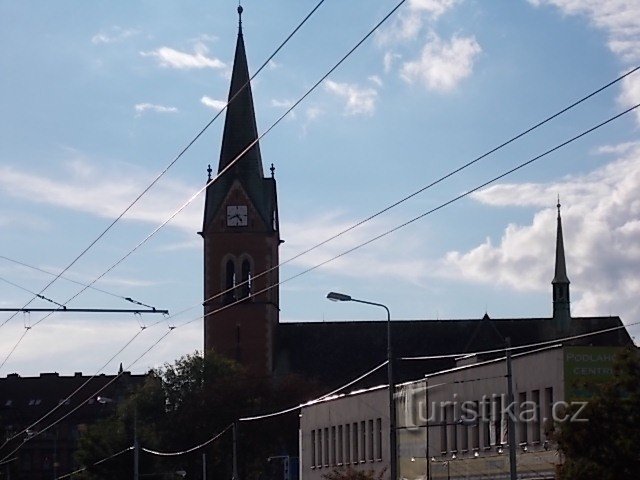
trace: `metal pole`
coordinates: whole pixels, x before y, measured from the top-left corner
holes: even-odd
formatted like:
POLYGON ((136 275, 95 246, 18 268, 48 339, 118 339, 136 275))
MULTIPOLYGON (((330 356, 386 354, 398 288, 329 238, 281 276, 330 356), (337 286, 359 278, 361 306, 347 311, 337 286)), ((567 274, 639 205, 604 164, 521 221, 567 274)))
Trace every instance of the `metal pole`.
POLYGON ((233 441, 232 465, 232 480, 238 480, 237 457, 237 430, 238 422, 234 422, 232 431, 233 441))
POLYGON ((391 480, 398 480, 397 457, 396 418, 395 391, 395 386, 393 366, 394 361, 392 348, 391 323, 391 318, 389 309, 383 305, 387 313, 387 353, 388 367, 389 403, 389 407, 390 449, 390 474, 391 480))
POLYGON ((426 454, 427 476, 427 480, 431 480, 431 467, 430 454, 429 447, 430 449, 429 440, 430 439, 429 432, 429 419, 430 415, 429 408, 430 407, 429 402, 428 388, 429 382, 428 378, 425 378, 425 405, 426 417, 425 421, 426 437, 426 454))
POLYGON ((134 480, 139 480, 139 444, 137 430, 137 405, 134 405, 134 461, 133 472, 134 480))
MULTIPOLYGON (((509 452, 510 474, 510 480, 517 480, 516 457, 515 428, 512 416, 507 412, 508 422, 508 432, 509 452)), ((506 352, 507 374, 507 378, 508 406, 513 405, 514 400, 512 374, 511 348, 511 342, 509 337, 507 336, 506 341, 507 348, 506 352)), ((510 412, 510 407, 505 411, 510 412)))
POLYGON ((203 453, 202 456, 202 479, 205 480, 207 479, 206 464, 206 453, 203 453))

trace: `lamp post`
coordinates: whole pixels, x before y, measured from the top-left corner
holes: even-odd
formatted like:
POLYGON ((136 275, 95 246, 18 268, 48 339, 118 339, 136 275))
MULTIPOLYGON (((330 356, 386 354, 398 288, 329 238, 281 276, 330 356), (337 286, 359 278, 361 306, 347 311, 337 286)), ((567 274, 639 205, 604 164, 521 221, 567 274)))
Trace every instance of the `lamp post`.
POLYGON ((357 299, 345 294, 334 292, 330 292, 327 296, 328 299, 334 301, 347 301, 365 304, 384 308, 387 314, 387 376, 389 399, 389 434, 390 456, 390 480, 398 480, 397 455, 396 424, 396 408, 394 394, 395 386, 393 370, 393 356, 391 330, 391 317, 389 308, 384 304, 357 299))

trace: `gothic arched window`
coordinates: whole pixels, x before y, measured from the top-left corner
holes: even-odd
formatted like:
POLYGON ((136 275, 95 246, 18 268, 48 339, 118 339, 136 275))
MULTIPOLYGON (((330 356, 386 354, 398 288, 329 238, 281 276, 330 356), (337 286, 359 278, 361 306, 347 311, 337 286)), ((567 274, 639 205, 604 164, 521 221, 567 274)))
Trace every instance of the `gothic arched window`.
POLYGON ((241 270, 242 292, 242 298, 247 297, 251 294, 252 288, 252 278, 251 263, 247 258, 242 261, 241 270))
POLYGON ((235 268, 235 264, 233 260, 229 259, 226 264, 225 271, 225 279, 224 290, 225 292, 224 296, 226 304, 231 303, 236 300, 235 295, 236 277, 235 268))

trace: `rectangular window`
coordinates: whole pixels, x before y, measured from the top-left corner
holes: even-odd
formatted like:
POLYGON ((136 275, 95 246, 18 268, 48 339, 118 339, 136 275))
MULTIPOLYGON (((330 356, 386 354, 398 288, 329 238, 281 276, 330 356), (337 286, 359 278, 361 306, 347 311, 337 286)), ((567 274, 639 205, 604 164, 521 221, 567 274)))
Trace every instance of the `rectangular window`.
POLYGON ((338 444, 337 445, 337 461, 338 465, 342 465, 343 463, 343 452, 344 448, 343 437, 343 426, 339 424, 338 428, 337 439, 338 444))
POLYGON ((450 432, 450 446, 449 451, 454 452, 458 452, 458 425, 456 424, 455 413, 455 408, 453 404, 449 408, 448 420, 450 432))
POLYGON ((482 419, 483 441, 483 447, 485 450, 491 448, 491 401, 487 398, 482 399, 482 419))
POLYGON ((523 418, 522 413, 526 406, 527 397, 526 392, 519 392, 518 402, 519 408, 518 410, 519 414, 519 443, 528 443, 528 427, 527 422, 523 418))
POLYGON ((475 425, 471 427, 472 431, 472 448, 475 450, 479 450, 480 446, 480 426, 482 425, 481 418, 481 413, 479 409, 479 402, 475 400, 474 405, 474 410, 477 416, 476 423, 475 425))
POLYGON ((377 418, 376 423, 377 438, 376 447, 376 459, 378 460, 382 460, 382 434, 383 436, 382 427, 382 420, 381 418, 377 418))
POLYGON ((322 429, 318 429, 317 432, 317 467, 318 467, 322 468, 323 464, 323 452, 324 454, 323 445, 323 433, 322 429))
POLYGON ((441 425, 441 451, 443 454, 447 452, 448 443, 447 440, 448 437, 447 432, 448 427, 447 425, 448 421, 447 416, 447 408, 445 405, 441 405, 440 409, 441 425))
POLYGON ((352 457, 352 461, 355 465, 358 461, 359 457, 359 440, 358 423, 354 422, 352 425, 353 450, 351 451, 353 452, 352 457))
POLYGON ((311 433, 311 468, 315 468, 316 466, 316 447, 317 449, 316 440, 316 430, 312 430, 311 433))
POLYGON ((330 458, 329 451, 330 453, 329 442, 329 430, 328 428, 324 428, 324 455, 323 453, 324 466, 328 467, 330 464, 330 458))
POLYGON ((345 429, 344 433, 345 449, 344 448, 345 454, 345 464, 350 464, 351 460, 351 431, 350 429, 351 425, 347 423, 344 427, 345 429))
MULTIPOLYGON (((547 420, 547 422, 551 422, 549 427, 552 427, 553 423, 553 417, 552 413, 553 403, 553 387, 549 387, 545 389, 545 402, 544 415, 547 420)), ((545 434, 545 438, 547 438, 547 432, 551 430, 550 428, 548 429, 546 423, 544 426, 545 434)))
POLYGON ((333 466, 337 465, 336 464, 336 427, 332 425, 331 429, 330 450, 330 464, 333 466))
POLYGON ((374 458, 374 420, 372 419, 368 421, 368 460, 373 462, 374 458))
POLYGON ((540 443, 540 390, 532 390, 532 399, 534 411, 534 416, 532 424, 532 442, 536 443, 540 443))
POLYGON ((462 452, 468 452, 469 448, 469 427, 465 424, 460 424, 459 428, 460 432, 460 448, 462 452))
POLYGON ((366 422, 361 420, 360 424, 360 428, 361 432, 360 433, 361 438, 360 457, 360 461, 365 463, 366 459, 366 455, 367 451, 366 447, 367 443, 366 426, 366 422))

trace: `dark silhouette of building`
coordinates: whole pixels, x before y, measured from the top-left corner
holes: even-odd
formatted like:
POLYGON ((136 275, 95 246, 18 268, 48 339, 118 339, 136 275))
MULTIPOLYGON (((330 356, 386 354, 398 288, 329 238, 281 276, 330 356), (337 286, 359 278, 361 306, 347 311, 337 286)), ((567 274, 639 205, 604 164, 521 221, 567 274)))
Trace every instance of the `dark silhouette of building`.
MULTIPOLYGON (((338 385, 372 368, 386 359, 386 324, 378 321, 344 322, 311 322, 279 323, 278 269, 270 270, 278 265, 279 236, 275 181, 273 177, 264 179, 244 42, 240 23, 219 165, 220 178, 208 187, 202 235, 204 239, 205 351, 212 349, 230 358, 236 359, 256 372, 279 375, 292 372, 316 379, 327 385, 338 385), (215 312, 243 298, 247 300, 215 312), (227 169, 238 156, 239 160, 227 169), (264 292, 271 284, 276 286, 264 292)), ((396 358, 468 352, 505 348, 507 338, 516 346, 552 340, 623 325, 619 317, 570 317, 569 280, 567 276, 559 200, 558 202, 555 274, 552 284, 553 315, 549 318, 490 319, 486 313, 482 319, 393 321, 393 345, 396 358)), ((398 380, 420 377, 426 373, 450 367, 453 359, 441 359, 422 362, 399 362, 398 380)), ((633 343, 624 328, 601 335, 575 340, 573 344, 628 345, 633 343)))
POLYGON ((146 375, 133 375, 125 371, 114 381, 115 375, 102 374, 93 378, 77 372, 72 376, 62 376, 57 373, 42 373, 37 377, 23 377, 14 373, 0 379, 0 432, 3 457, 22 444, 22 447, 0 469, 3 478, 35 480, 57 478, 57 475, 75 470, 77 466, 74 458, 79 438, 89 425, 112 415, 120 402, 145 381, 146 375), (99 397, 94 394, 105 386, 99 397), (76 394, 67 400, 70 394, 77 390, 76 394), (46 428, 55 423, 54 427, 46 428))

